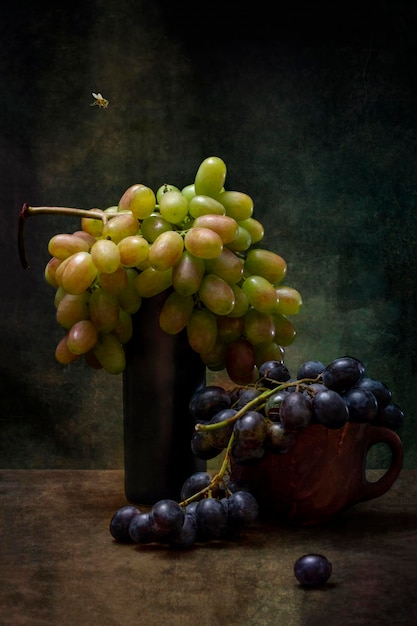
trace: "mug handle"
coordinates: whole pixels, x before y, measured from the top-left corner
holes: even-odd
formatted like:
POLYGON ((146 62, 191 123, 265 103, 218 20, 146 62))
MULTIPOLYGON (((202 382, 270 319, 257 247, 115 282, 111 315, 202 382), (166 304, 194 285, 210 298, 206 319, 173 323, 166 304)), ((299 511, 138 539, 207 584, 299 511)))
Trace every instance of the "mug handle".
POLYGON ((366 455, 363 467, 363 482, 356 501, 359 503, 384 495, 392 486, 400 474, 403 464, 403 448, 401 439, 393 430, 383 427, 373 427, 368 430, 367 448, 366 453, 374 445, 378 443, 383 443, 387 444, 391 451, 392 455, 391 464, 383 476, 374 482, 368 481, 366 475, 366 455))

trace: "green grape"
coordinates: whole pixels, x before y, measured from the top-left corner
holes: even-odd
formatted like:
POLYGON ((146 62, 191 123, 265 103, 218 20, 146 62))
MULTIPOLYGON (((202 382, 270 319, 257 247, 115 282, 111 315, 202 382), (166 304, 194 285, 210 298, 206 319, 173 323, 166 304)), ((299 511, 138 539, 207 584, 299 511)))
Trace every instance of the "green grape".
POLYGON ((160 197, 159 208, 161 217, 170 223, 176 225, 180 224, 184 221, 188 214, 188 202, 185 196, 178 190, 169 190, 160 197))
POLYGON ((119 304, 122 310, 132 315, 139 310, 142 303, 142 298, 139 294, 135 286, 136 276, 137 278, 138 274, 136 270, 128 268, 126 271, 128 282, 127 286, 122 292, 118 294, 118 298, 119 304))
POLYGON ((106 273, 110 274, 117 270, 120 264, 120 252, 117 244, 110 240, 106 239, 100 239, 95 242, 91 249, 91 255, 95 266, 100 273, 106 273))
POLYGON ((175 290, 182 296, 188 296, 197 292, 200 286, 203 277, 205 273, 205 263, 203 259, 196 257, 186 250, 184 250, 181 255, 181 256, 172 269, 172 284, 175 290))
POLYGON ((108 292, 108 291, 100 287, 94 290, 91 295, 89 304, 90 314, 90 318, 99 333, 110 333, 116 326, 119 320, 119 301, 117 296, 108 292))
POLYGON ((252 243, 250 234, 248 231, 238 224, 237 234, 234 240, 228 243, 227 246, 229 249, 235 252, 243 252, 249 249, 252 243))
POLYGON ((137 275, 135 282, 135 287, 141 297, 151 297, 160 293, 172 285, 172 267, 166 270, 160 271, 152 267, 149 267, 137 275))
POLYGON ((233 317, 218 316, 216 322, 217 320, 217 336, 219 341, 225 344, 227 344, 238 339, 243 335, 245 323, 244 316, 232 318, 233 317))
POLYGON ((203 278, 198 293, 200 299, 209 310, 217 315, 226 315, 232 311, 234 307, 235 301, 233 289, 221 278, 213 274, 206 274, 203 278))
POLYGON ((287 269, 287 265, 284 259, 276 253, 265 249, 256 248, 249 251, 246 256, 245 263, 245 269, 248 273, 261 276, 267 279, 271 284, 276 285, 281 282, 286 275, 287 269))
POLYGON ((174 185, 165 183, 158 188, 156 195, 157 203, 159 204, 163 195, 169 191, 180 191, 178 187, 174 185))
POLYGON ((226 179, 227 169, 223 160, 218 157, 212 156, 203 160, 198 169, 196 174, 194 183, 196 195, 206 195, 214 197, 222 191, 226 179))
POLYGON ((97 269, 93 261, 90 253, 81 251, 74 254, 69 258, 64 260, 57 270, 55 277, 57 278, 59 272, 61 277, 59 283, 66 292, 77 295, 87 290, 96 278, 97 274, 97 269))
POLYGON ((172 230, 160 234, 154 241, 149 250, 149 262, 152 267, 160 271, 166 270, 173 267, 180 258, 183 252, 184 246, 184 240, 180 233, 172 230))
POLYGON ((63 260, 73 255, 74 253, 82 251, 89 252, 89 244, 82 238, 73 234, 56 234, 50 240, 48 246, 48 250, 51 256, 63 260))
POLYGON ((289 345, 294 341, 296 334, 295 328, 291 322, 283 314, 273 313, 272 316, 274 321, 275 329, 275 341, 281 346, 285 347, 289 345))
POLYGON ((274 340, 270 343, 262 344, 254 346, 255 359, 255 363, 258 368, 264 363, 268 361, 277 361, 281 362, 284 358, 284 348, 276 343, 274 340))
POLYGON ((186 249, 192 254, 197 257, 205 259, 210 259, 215 258, 220 255, 223 249, 223 243, 221 237, 214 231, 208 228, 201 228, 193 227, 187 231, 184 238, 184 244, 186 249))
POLYGON ((199 227, 211 229, 221 237, 223 244, 231 243, 235 240, 238 234, 238 225, 236 221, 228 216, 224 215, 208 215, 201 215, 194 220, 193 227, 197 228, 199 227))
POLYGON ((45 268, 44 275, 46 282, 55 289, 59 287, 57 280, 56 282, 55 274, 58 267, 61 264, 61 260, 53 256, 48 262, 45 268))
POLYGON ((228 284, 233 285, 239 283, 243 276, 244 264, 243 260, 238 257, 234 252, 225 247, 219 256, 213 259, 206 259, 204 263, 207 273, 215 274, 225 280, 228 284))
POLYGON ((183 296, 174 291, 169 294, 162 307, 159 318, 159 323, 162 330, 169 334, 177 334, 185 328, 192 314, 194 306, 194 301, 192 296, 183 296))
POLYGON ((138 183, 137 184, 133 184, 128 187, 122 195, 119 200, 117 207, 117 212, 130 211, 130 206, 132 198, 137 190, 143 186, 138 183))
POLYGON ((77 230, 72 233, 74 236, 79 237, 85 241, 88 245, 88 248, 89 252, 92 246, 95 242, 96 241, 96 237, 95 237, 89 233, 82 230, 77 230))
POLYGON ((63 294, 59 301, 56 311, 56 318, 59 325, 66 329, 70 329, 76 322, 88 319, 90 315, 89 310, 90 293, 86 291, 75 295, 66 293, 62 290, 63 294))
POLYGON ((262 224, 256 219, 252 217, 247 218, 247 219, 239 221, 238 224, 240 226, 249 233, 251 240, 251 244, 255 244, 260 242, 264 236, 264 228, 262 224))
POLYGON ((232 342, 227 346, 226 357, 226 370, 228 375, 232 381, 239 385, 246 385, 255 381, 257 377, 256 372, 254 349, 250 341, 245 338, 240 338, 232 342))
POLYGON ((118 295, 122 293, 126 289, 128 285, 128 280, 127 273, 125 267, 119 266, 116 271, 110 274, 102 273, 98 275, 98 282, 101 287, 105 289, 109 292, 113 294, 118 295))
POLYGON ((237 318, 241 317, 245 314, 249 307, 249 301, 247 297, 242 288, 237 285, 230 285, 234 293, 235 300, 235 304, 233 310, 227 315, 230 317, 237 317, 237 318))
POLYGON ((233 218, 238 222, 245 220, 251 217, 253 213, 253 201, 251 197, 245 193, 237 191, 225 191, 218 198, 221 203, 225 208, 227 215, 233 218))
POLYGON ((298 313, 302 304, 302 298, 300 293, 295 289, 291 287, 286 286, 282 286, 275 289, 278 297, 278 301, 276 307, 274 308, 274 312, 279 313, 283 315, 294 315, 298 313))
POLYGON ((129 212, 126 213, 119 213, 107 221, 102 230, 102 238, 111 240, 116 244, 126 237, 138 234, 139 225, 138 220, 129 212))
POLYGON ((262 313, 255 309, 250 308, 245 315, 244 320, 244 333, 246 337, 251 343, 254 346, 261 344, 267 344, 273 342, 275 335, 275 327, 272 315, 267 313, 262 313))
POLYGON ((55 357, 57 361, 61 364, 68 364, 74 361, 80 357, 76 354, 70 351, 67 345, 67 341, 68 335, 65 335, 59 342, 56 347, 55 353, 55 357))
MULTIPOLYGON (((91 218, 83 217, 81 220, 81 226, 82 230, 88 233, 94 237, 98 238, 102 236, 103 226, 103 221, 100 219, 91 218)), ((99 213, 103 213, 105 212, 101 209, 94 208, 96 209, 91 209, 95 214, 99 213)))
POLYGON ((121 308, 120 307, 119 314, 119 319, 117 324, 112 332, 117 338, 121 344, 126 344, 132 338, 133 334, 133 327, 132 318, 131 314, 121 308))
POLYGON ((195 195, 195 188, 194 184, 189 184, 182 189, 181 192, 185 197, 187 200, 189 204, 195 195))
POLYGON ((215 215, 225 215, 226 211, 224 207, 220 202, 215 199, 205 195, 194 195, 189 201, 189 205, 188 210, 190 215, 195 219, 203 215, 208 215, 206 214, 215 215))
POLYGON ((148 217, 144 219, 142 223, 140 228, 142 236, 150 243, 153 243, 160 234, 164 232, 173 230, 173 225, 166 220, 158 214, 153 214, 148 217))
POLYGON ((274 286, 265 278, 261 276, 254 275, 246 277, 242 285, 242 289, 246 295, 251 306, 260 312, 264 313, 268 313, 272 312, 277 303, 277 295, 274 286))
POLYGON ((212 371, 220 371, 225 369, 226 365, 226 357, 227 345, 217 340, 214 346, 209 352, 200 353, 200 357, 204 364, 212 371))
POLYGON ((85 354, 93 348, 97 341, 98 336, 96 328, 92 322, 86 319, 87 320, 81 320, 75 323, 68 332, 67 339, 67 346, 70 351, 78 355, 85 354))
POLYGON ((141 235, 131 235, 121 240, 117 245, 119 249, 121 266, 122 265, 127 268, 132 268, 137 266, 148 258, 149 252, 149 242, 141 235))
POLYGON ((206 309, 194 309, 187 324, 186 329, 188 340, 190 345, 193 350, 199 353, 206 353, 213 349, 217 338, 217 328, 216 317, 213 313, 206 309))
POLYGON ((144 185, 137 184, 139 185, 134 185, 127 189, 121 198, 118 205, 118 211, 126 210, 131 211, 134 217, 138 220, 142 220, 147 217, 150 216, 155 209, 156 205, 156 196, 152 189, 144 185))
POLYGON ((122 345, 116 336, 112 332, 104 334, 99 334, 98 340, 93 349, 94 354, 104 369, 108 372, 115 375, 122 373, 126 366, 126 359, 124 350, 122 345))

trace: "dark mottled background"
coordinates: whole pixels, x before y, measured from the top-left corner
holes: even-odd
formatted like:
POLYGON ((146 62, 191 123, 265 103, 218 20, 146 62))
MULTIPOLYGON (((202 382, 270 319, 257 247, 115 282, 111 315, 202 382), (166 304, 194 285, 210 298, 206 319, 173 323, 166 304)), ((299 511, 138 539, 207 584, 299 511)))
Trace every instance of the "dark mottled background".
MULTIPOLYGON (((416 264, 417 222, 416 123, 417 95, 416 4, 407 0, 333 4, 333 8, 305 2, 282 3, 192 2, 77 0, 65 4, 18 0, 0 8, 0 50, 1 257, 0 466, 14 468, 110 468, 122 466, 122 378, 87 369, 81 362, 64 368, 54 361, 54 349, 62 334, 54 319, 53 292, 43 279, 48 240, 53 234, 78 229, 70 218, 38 216, 27 223, 26 242, 31 269, 25 272, 19 265, 16 242, 17 217, 22 203, 88 207, 114 205, 127 187, 138 181, 155 188, 166 181, 181 187, 191 182, 200 162, 209 155, 221 156, 228 164, 228 188, 245 191, 255 199, 255 215, 266 227, 265 245, 282 255, 288 262, 288 283, 303 293, 304 309, 294 320, 299 334, 286 356, 291 368, 310 358, 326 361, 348 353, 363 360, 370 375, 387 383, 407 416, 402 432, 406 467, 417 467, 417 425, 414 401, 416 378, 416 264), (111 100, 108 110, 90 107, 93 90, 111 100)), ((382 450, 376 464, 384 465, 387 452, 382 450)))

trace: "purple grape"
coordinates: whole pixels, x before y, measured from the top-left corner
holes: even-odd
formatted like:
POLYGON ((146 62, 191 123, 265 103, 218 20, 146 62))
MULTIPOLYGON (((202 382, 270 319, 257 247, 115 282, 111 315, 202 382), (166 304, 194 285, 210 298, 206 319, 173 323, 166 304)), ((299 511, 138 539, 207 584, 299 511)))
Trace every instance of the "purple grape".
POLYGON ((129 526, 132 518, 140 514, 140 510, 136 506, 127 505, 117 510, 112 517, 110 523, 110 533, 115 540, 121 543, 128 543, 132 541, 132 539, 129 533, 129 526))
POLYGON ((205 542, 224 538, 227 530, 227 514, 224 507, 220 501, 214 498, 204 498, 197 503, 195 514, 197 525, 197 540, 205 542))
POLYGON ((154 504, 150 512, 150 519, 153 533, 159 538, 165 538, 171 535, 177 535, 181 530, 184 520, 184 510, 177 502, 171 499, 162 499, 154 504))
POLYGON ((365 375, 365 368, 361 361, 352 357, 346 356, 337 358, 327 365, 322 374, 322 379, 325 386, 338 392, 343 392, 357 384, 360 379, 365 375))
POLYGON ((231 528, 233 531, 248 527, 254 523, 258 519, 259 513, 259 506, 254 496, 247 491, 238 491, 231 494, 227 499, 227 510, 229 531, 231 528))
POLYGON ((220 454, 220 450, 212 445, 209 435, 209 431, 197 431, 193 433, 191 440, 191 449, 193 454, 198 458, 202 460, 208 460, 214 458, 220 454))
POLYGON ((389 404, 392 400, 392 394, 389 388, 382 382, 368 377, 364 377, 355 385, 362 389, 366 389, 372 393, 375 397, 377 401, 379 409, 382 409, 389 404))
POLYGON ((287 389, 283 389, 278 391, 269 397, 266 401, 264 410, 265 414, 270 420, 278 422, 280 419, 280 409, 283 399, 291 393, 287 389))
POLYGON ((325 365, 321 361, 309 360, 303 363, 299 368, 297 375, 297 379, 302 379, 306 378, 309 379, 315 379, 325 370, 325 365))
POLYGON ((231 398, 223 387, 214 385, 204 387, 193 394, 189 404, 189 412, 196 422, 201 421, 207 421, 220 410, 226 409, 231 407, 231 398))
MULTIPOLYGON (((229 442, 234 426, 233 422, 225 426, 223 426, 206 432, 211 445, 220 450, 226 448, 229 442)), ((225 409, 215 414, 208 423, 211 424, 216 424, 234 416, 238 411, 234 408, 225 409)))
POLYGON ((324 585, 332 574, 332 565, 326 557, 320 554, 306 554, 296 560, 294 567, 294 572, 295 576, 301 585, 308 587, 316 587, 324 585))
POLYGON ((373 425, 385 427, 395 431, 399 430, 403 426, 404 420, 404 413, 400 407, 394 403, 391 402, 385 407, 382 410, 378 411, 372 423, 373 425))
POLYGON ((192 496, 205 488, 210 484, 211 478, 210 474, 206 472, 200 471, 202 472, 196 472, 187 478, 183 484, 181 489, 180 496, 181 501, 186 500, 192 496))
POLYGON ((377 400, 373 394, 366 389, 362 389, 359 387, 352 387, 343 394, 343 398, 347 406, 349 414, 348 421, 356 423, 365 423, 370 421, 375 418, 378 408, 377 400))
POLYGON ((306 428, 311 421, 312 417, 312 404, 310 398, 305 394, 297 392, 298 393, 289 393, 282 402, 280 409, 280 420, 286 431, 295 431, 306 428))
POLYGON ((130 523, 129 528, 129 533, 132 541, 136 543, 147 544, 160 541, 159 539, 155 534, 152 527, 152 522, 149 511, 133 517, 130 523))
POLYGON ((282 424, 278 422, 271 422, 267 428, 267 437, 265 443, 265 448, 270 451, 276 453, 286 453, 296 444, 296 437, 295 433, 286 431, 282 424))
POLYGON ((313 419, 324 426, 331 429, 337 429, 342 427, 347 423, 349 416, 349 412, 346 404, 343 398, 335 390, 325 389, 315 394, 312 400, 312 405, 313 419))
POLYGON ((181 529, 179 533, 169 538, 168 543, 169 547, 175 549, 187 549, 191 547, 195 544, 197 537, 197 527, 195 517, 189 514, 185 514, 184 521, 181 529))
POLYGON ((259 368, 260 381, 263 386, 269 388, 273 388, 279 383, 283 383, 288 381, 291 377, 290 373, 286 365, 281 361, 272 360, 264 362, 259 368))
POLYGON ((234 409, 238 410, 246 406, 249 402, 253 400, 261 394, 263 390, 257 389, 248 389, 242 388, 236 401, 233 406, 234 409))

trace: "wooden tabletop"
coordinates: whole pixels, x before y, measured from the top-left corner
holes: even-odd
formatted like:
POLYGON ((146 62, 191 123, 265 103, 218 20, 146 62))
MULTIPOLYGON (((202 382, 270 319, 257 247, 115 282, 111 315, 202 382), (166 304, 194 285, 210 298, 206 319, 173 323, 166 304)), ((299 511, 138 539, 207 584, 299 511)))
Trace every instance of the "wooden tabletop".
POLYGON ((354 507, 329 523, 312 527, 290 527, 260 523, 249 530, 240 542, 204 544, 183 552, 171 551, 161 546, 120 545, 114 542, 109 532, 109 522, 114 511, 125 504, 122 471, 46 470, 0 470, 0 626, 189 626, 313 626, 321 624, 343 626, 362 624, 391 625, 417 623, 417 471, 404 470, 390 491, 382 497, 354 507), (297 557, 310 552, 323 553, 333 564, 333 574, 325 586, 318 589, 303 589, 292 574, 297 557))

